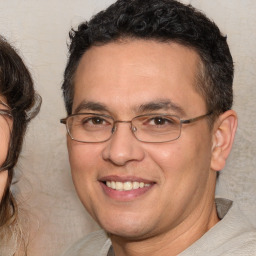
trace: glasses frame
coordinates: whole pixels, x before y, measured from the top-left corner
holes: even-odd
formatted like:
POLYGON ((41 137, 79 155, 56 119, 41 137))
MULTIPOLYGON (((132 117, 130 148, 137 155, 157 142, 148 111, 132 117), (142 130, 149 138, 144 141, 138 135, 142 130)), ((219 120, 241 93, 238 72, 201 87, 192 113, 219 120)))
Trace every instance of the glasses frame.
POLYGON ((8 110, 6 109, 0 109, 0 115, 8 115, 10 117, 14 117, 12 115, 10 106, 1 100, 0 101, 0 105, 2 105, 8 108, 8 110))
POLYGON ((136 116, 129 121, 116 120, 112 117, 108 115, 93 113, 80 113, 72 114, 68 116, 65 118, 60 119, 60 124, 65 124, 67 132, 72 140, 83 143, 101 143, 110 140, 116 129, 116 124, 119 123, 131 123, 131 130, 135 138, 139 141, 147 143, 163 143, 167 142, 174 141, 180 138, 181 134, 182 126, 184 124, 189 124, 195 122, 204 118, 211 115, 213 112, 211 111, 206 114, 198 116, 193 118, 187 119, 181 119, 178 116, 164 113, 165 114, 159 113, 146 114, 142 115, 136 116), (137 138, 135 134, 137 128, 132 126, 132 121, 137 118, 145 116, 158 116, 156 115, 163 116, 172 116, 177 118, 180 122, 180 130, 179 135, 177 138, 165 141, 158 142, 154 142, 144 141, 137 138), (79 115, 93 115, 103 117, 105 117, 113 120, 113 124, 110 136, 106 140, 93 142, 81 141, 73 138, 70 132, 67 124, 67 120, 71 117, 79 115))

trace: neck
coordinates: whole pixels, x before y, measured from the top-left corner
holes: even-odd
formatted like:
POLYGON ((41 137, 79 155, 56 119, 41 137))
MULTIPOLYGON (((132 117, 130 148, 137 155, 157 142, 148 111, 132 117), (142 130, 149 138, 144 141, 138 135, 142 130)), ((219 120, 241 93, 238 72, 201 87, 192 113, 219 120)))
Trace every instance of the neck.
POLYGON ((157 235, 153 235, 141 240, 134 240, 127 238, 120 237, 113 235, 110 236, 113 245, 115 256, 133 256, 137 255, 144 256, 160 256, 173 256, 179 254, 191 245, 207 232, 211 228, 219 221, 215 204, 213 197, 207 207, 201 208, 207 202, 203 202, 197 211, 193 213, 190 217, 171 230, 162 233, 157 235))

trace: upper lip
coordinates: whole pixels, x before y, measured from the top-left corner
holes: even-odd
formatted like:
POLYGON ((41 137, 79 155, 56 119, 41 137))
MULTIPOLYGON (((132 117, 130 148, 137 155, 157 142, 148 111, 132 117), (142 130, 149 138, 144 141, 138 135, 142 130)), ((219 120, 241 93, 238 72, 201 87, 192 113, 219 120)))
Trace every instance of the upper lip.
POLYGON ((155 183, 154 181, 146 179, 140 177, 132 176, 123 176, 113 175, 109 175, 107 176, 101 177, 99 180, 99 181, 104 182, 109 181, 126 182, 128 181, 133 182, 137 181, 138 182, 151 183, 155 183))

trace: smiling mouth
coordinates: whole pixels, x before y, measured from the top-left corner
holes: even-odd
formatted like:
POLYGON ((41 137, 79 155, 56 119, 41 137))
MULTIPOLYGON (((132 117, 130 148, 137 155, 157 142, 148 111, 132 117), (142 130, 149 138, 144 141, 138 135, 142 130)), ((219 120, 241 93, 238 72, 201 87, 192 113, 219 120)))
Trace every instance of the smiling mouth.
POLYGON ((129 191, 149 187, 153 184, 150 183, 147 183, 135 181, 127 181, 123 182, 117 181, 108 181, 104 182, 106 186, 114 190, 121 191, 129 191))

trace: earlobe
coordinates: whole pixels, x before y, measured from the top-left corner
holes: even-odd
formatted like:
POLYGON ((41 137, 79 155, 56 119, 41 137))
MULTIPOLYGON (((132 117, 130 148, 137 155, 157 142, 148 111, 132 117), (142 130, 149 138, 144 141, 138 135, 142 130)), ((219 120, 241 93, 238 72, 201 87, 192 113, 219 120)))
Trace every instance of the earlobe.
POLYGON ((232 147, 234 140, 236 130, 237 126, 237 116, 236 112, 232 110, 228 110, 221 115, 219 117, 215 122, 214 128, 213 139, 212 155, 211 164, 211 169, 217 171, 219 171, 223 169, 225 165, 227 159, 232 147))

